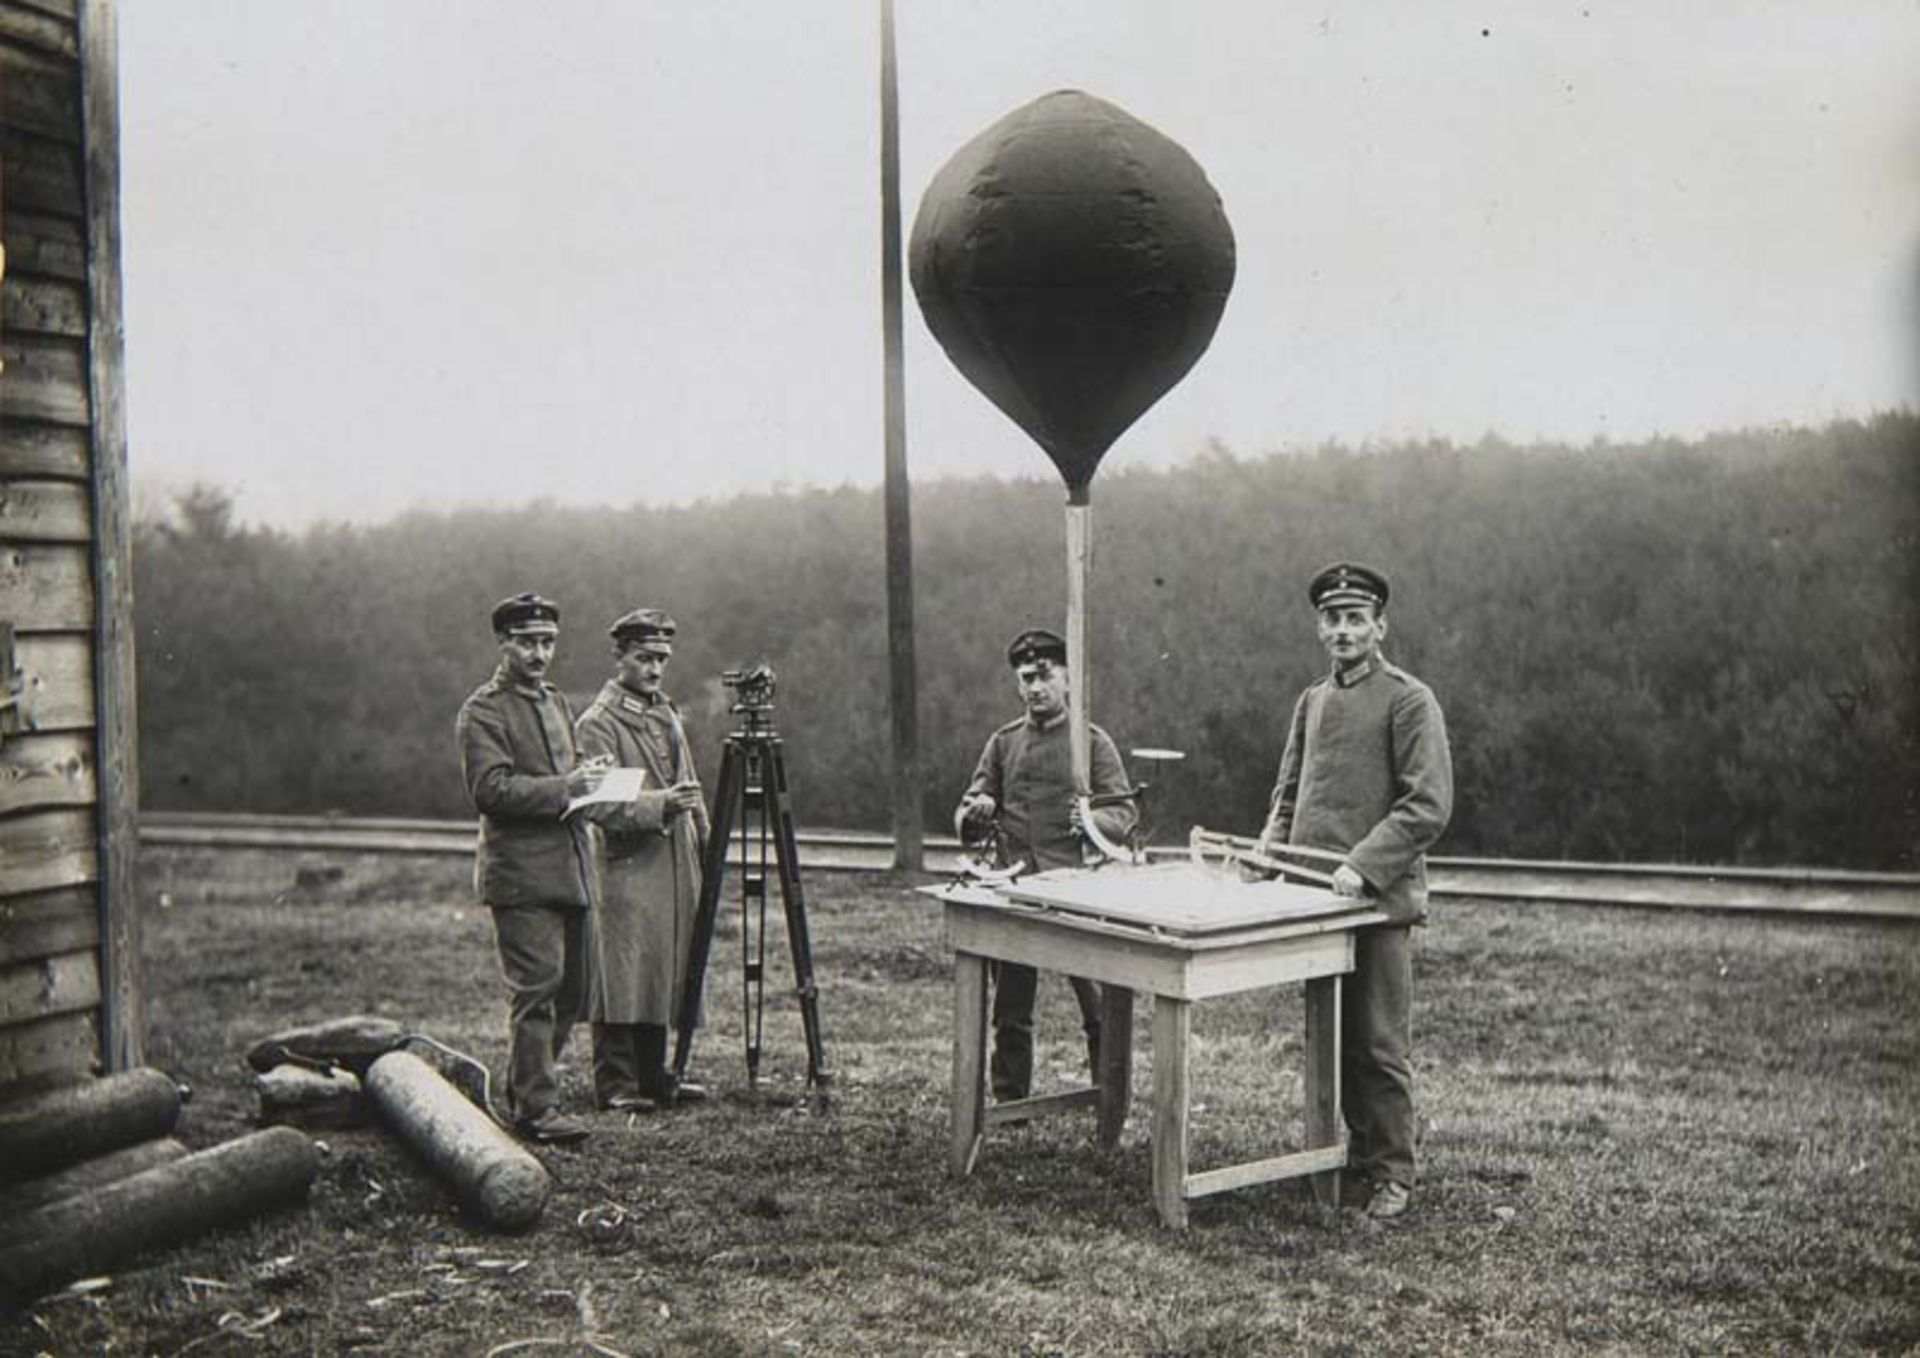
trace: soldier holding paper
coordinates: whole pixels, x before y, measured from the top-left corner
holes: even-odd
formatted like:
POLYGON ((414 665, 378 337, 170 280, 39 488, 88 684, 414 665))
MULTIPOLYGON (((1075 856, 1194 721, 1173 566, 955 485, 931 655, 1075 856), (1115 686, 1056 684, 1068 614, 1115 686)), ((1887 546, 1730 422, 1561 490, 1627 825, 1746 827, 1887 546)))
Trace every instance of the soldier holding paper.
POLYGON ((662 687, 677 628, 673 618, 659 609, 641 608, 622 616, 610 627, 616 671, 578 721, 577 734, 582 752, 645 771, 644 788, 630 801, 593 810, 605 838, 605 897, 596 936, 598 977, 593 1013, 595 1098, 602 1108, 648 1108, 706 1097, 701 1085, 676 1080, 666 1064, 669 1026, 678 1010, 700 889, 702 856, 709 829, 707 812, 680 713, 662 687))
POLYGON ((536 594, 525 592, 496 604, 490 616, 501 659, 495 674, 468 697, 458 713, 456 732, 467 793, 481 820, 474 878, 477 896, 491 911, 502 972, 510 993, 508 1099, 516 1132, 532 1141, 563 1142, 585 1138, 587 1129, 560 1113, 554 1067, 573 1025, 586 1011, 591 983, 588 956, 597 873, 593 828, 580 818, 565 815, 570 800, 593 792, 605 770, 578 762, 571 713, 563 693, 546 681, 560 631, 558 605, 536 594))

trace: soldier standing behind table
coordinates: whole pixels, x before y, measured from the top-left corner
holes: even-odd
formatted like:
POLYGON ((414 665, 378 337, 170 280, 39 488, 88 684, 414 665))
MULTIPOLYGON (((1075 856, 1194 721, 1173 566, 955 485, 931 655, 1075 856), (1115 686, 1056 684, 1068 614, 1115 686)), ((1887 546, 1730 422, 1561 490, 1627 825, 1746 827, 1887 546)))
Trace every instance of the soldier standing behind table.
POLYGON ((546 1142, 577 1142, 587 1130, 559 1112, 555 1066, 572 1027, 587 1011, 591 981, 588 959, 597 868, 592 826, 564 815, 569 801, 598 787, 603 771, 579 765, 573 737, 572 714, 560 690, 545 681, 559 636, 559 607, 536 594, 522 593, 495 605, 490 618, 502 659, 493 676, 464 701, 455 726, 466 790, 481 819, 475 869, 476 895, 491 912, 501 969, 509 991, 508 1103, 515 1131, 527 1139, 546 1142))
MULTIPOLYGON (((1034 629, 1019 633, 1006 652, 1027 715, 1000 728, 989 738, 955 814, 956 831, 965 844, 996 837, 1003 867, 1024 861, 1033 871, 1083 865, 1067 706, 1069 687, 1065 641, 1049 631, 1034 629)), ((993 964, 991 1085, 996 1101, 1007 1102, 1027 1097, 1031 1089, 1036 968, 1002 961, 993 964)), ((1098 796, 1128 792, 1130 785, 1117 748, 1103 729, 1089 726, 1091 792, 1098 796)), ((1097 1072, 1101 1016, 1099 986, 1084 977, 1069 977, 1082 1014, 1090 1064, 1097 1072)), ((1098 830, 1112 841, 1125 840, 1138 816, 1130 800, 1094 809, 1098 830)))
POLYGON ((677 709, 662 687, 677 627, 661 609, 641 608, 622 616, 610 627, 616 671, 578 721, 577 736, 583 752, 645 771, 646 782, 634 801, 603 809, 597 817, 605 839, 605 891, 597 933, 597 980, 593 1013, 595 1097, 603 1108, 646 1108, 706 1097, 700 1085, 677 1081, 666 1064, 669 1025, 678 1012, 701 886, 701 863, 710 826, 691 752, 677 709))
POLYGON ((1368 1216, 1388 1220, 1407 1211, 1415 1178, 1415 1119, 1411 1057, 1411 924, 1425 920, 1427 893, 1424 854, 1446 828, 1452 809, 1452 772, 1444 717, 1431 689, 1381 655, 1390 585, 1380 571, 1341 562, 1316 573, 1306 590, 1333 667, 1328 677, 1310 686, 1295 703, 1261 844, 1296 844, 1346 855, 1331 877, 1336 895, 1367 898, 1390 922, 1355 933, 1355 968, 1342 990, 1342 1095, 1352 1173, 1369 1182, 1368 1216))

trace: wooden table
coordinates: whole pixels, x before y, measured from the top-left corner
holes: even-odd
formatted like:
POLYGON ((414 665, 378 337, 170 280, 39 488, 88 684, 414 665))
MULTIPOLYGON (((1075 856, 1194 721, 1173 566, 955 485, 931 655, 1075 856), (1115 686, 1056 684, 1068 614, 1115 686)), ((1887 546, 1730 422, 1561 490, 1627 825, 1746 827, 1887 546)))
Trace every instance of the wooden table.
POLYGON ((946 932, 955 952, 950 1169, 957 1178, 970 1174, 991 1125, 1087 1107, 1095 1108, 1100 1144, 1116 1145, 1128 1112, 1134 991, 1151 995, 1153 1071, 1152 1192, 1162 1223, 1182 1229, 1192 1199, 1262 1182, 1309 1175, 1316 1199, 1337 1206, 1339 1169, 1346 1163, 1339 1086, 1341 976, 1353 970, 1353 930, 1386 918, 1323 890, 1280 882, 1246 883, 1193 866, 1178 864, 1046 872, 994 887, 971 883, 924 889, 944 904, 946 932), (1305 1148, 1290 1154, 1193 1173, 1189 1167, 1189 1055, 1192 1005, 1200 1000, 1298 982, 1305 987, 1305 1148), (991 1106, 986 1103, 987 962, 998 959, 1102 982, 1104 1011, 1098 1069, 1093 1085, 991 1106))

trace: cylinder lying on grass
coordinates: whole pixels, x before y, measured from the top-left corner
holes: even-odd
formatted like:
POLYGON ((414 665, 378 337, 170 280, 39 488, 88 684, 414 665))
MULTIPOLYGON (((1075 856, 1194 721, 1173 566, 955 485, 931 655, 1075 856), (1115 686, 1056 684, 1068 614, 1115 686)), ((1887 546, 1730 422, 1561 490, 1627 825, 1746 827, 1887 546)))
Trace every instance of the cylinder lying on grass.
POLYGON ((8 1241, 0 1250, 0 1296, 17 1305, 76 1278, 106 1272, 138 1253, 181 1243, 218 1227, 240 1223, 305 1196, 318 1166, 318 1150, 310 1139, 294 1129, 276 1126, 161 1165, 89 1192, 44 1205, 9 1223, 8 1241))
POLYGON ((463 1205, 490 1226, 509 1231, 530 1228, 542 1211, 550 1189, 549 1177, 541 1163, 424 1061, 408 1052, 394 1052, 377 1059, 368 1072, 364 1088, 382 1116, 437 1174, 451 1183, 463 1205))
POLYGON ((177 1122, 182 1098, 173 1080, 157 1070, 141 1068, 47 1091, 0 1105, 0 1182, 28 1179, 128 1146, 169 1135, 177 1122))
POLYGON ((259 1101, 259 1120, 262 1125, 287 1124, 309 1128, 339 1128, 359 1126, 366 1121, 361 1081, 351 1071, 335 1067, 321 1072, 303 1066, 279 1065, 252 1078, 259 1101))
POLYGON ((282 1030, 256 1042, 246 1054, 247 1063, 257 1072, 265 1073, 286 1060, 329 1063, 348 1069, 361 1077, 377 1058, 400 1047, 406 1032, 395 1020, 378 1016, 355 1014, 282 1030))
POLYGON ((132 1145, 66 1167, 55 1172, 0 1188, 0 1221, 9 1221, 40 1206, 87 1192, 147 1170, 186 1157, 187 1148, 171 1136, 132 1145))

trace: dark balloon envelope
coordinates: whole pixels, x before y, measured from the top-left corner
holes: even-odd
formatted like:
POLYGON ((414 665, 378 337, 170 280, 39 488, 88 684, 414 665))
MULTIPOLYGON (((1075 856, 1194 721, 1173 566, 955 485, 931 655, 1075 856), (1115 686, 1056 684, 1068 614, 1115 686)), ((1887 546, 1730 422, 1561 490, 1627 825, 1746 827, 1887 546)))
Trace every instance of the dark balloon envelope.
POLYGON ((1234 239, 1218 195, 1195 160, 1177 143, 1110 103, 1070 89, 1048 94, 1003 117, 959 150, 933 178, 922 200, 910 241, 910 277, 928 326, 958 369, 1047 452, 1066 482, 1071 500, 1082 502, 1100 460, 1119 435, 1187 373, 1212 340, 1234 278, 1234 239))

